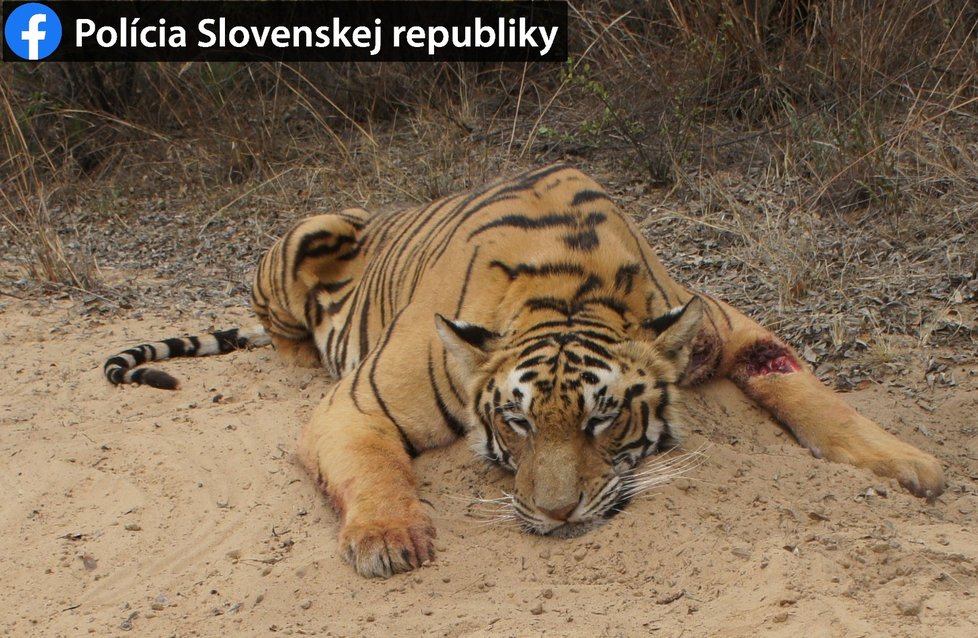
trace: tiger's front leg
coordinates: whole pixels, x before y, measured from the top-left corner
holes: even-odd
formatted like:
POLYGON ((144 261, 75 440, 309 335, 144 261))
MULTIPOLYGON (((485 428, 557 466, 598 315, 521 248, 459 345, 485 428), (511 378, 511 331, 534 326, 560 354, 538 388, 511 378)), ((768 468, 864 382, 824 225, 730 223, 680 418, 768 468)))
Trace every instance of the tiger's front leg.
MULTIPOLYGON (((733 378, 749 396, 769 409, 777 419, 788 426, 800 441, 818 457, 868 468, 878 475, 897 479, 899 483, 915 495, 931 499, 941 494, 945 487, 942 467, 934 457, 900 440, 860 414, 806 370, 751 373, 752 363, 746 363, 734 372, 733 378)), ((764 355, 748 355, 749 360, 765 362, 764 355)))
POLYGON ((720 363, 720 371, 731 379, 750 397, 791 430, 800 442, 818 457, 868 468, 878 475, 893 478, 915 495, 933 499, 945 490, 944 470, 934 457, 900 440, 860 414, 837 394, 823 384, 802 364, 794 351, 769 331, 722 302, 715 302, 730 321, 716 322, 729 330, 721 330, 724 351, 720 363))
POLYGON ((344 558, 363 576, 387 576, 417 568, 434 557, 435 530, 419 499, 416 477, 402 438, 394 423, 382 415, 365 413, 359 409, 353 398, 353 374, 339 382, 320 404, 300 434, 298 452, 300 460, 325 491, 340 516, 339 550, 344 558))

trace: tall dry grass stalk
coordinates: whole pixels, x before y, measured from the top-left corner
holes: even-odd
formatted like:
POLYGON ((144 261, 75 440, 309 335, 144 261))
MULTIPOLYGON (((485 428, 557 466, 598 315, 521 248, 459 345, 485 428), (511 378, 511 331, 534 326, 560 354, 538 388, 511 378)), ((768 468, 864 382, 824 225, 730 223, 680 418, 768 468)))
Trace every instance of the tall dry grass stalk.
POLYGON ((18 117, 11 102, 7 81, 0 75, 0 102, 7 125, 2 128, 3 145, 6 157, 3 163, 3 179, 0 185, 0 196, 4 209, 0 214, 9 231, 12 243, 20 248, 26 258, 24 267, 29 278, 43 284, 66 285, 85 290, 95 287, 98 281, 97 265, 90 254, 69 255, 57 231, 58 223, 53 217, 49 208, 51 193, 47 192, 38 171, 39 159, 32 153, 24 129, 31 126, 29 118, 18 117))
MULTIPOLYGON (((98 198, 87 191, 137 182, 137 195, 169 201, 170 193, 187 191, 200 237, 240 209, 296 211, 356 204, 382 209, 387 204, 424 201, 530 164, 569 159, 612 175, 612 184, 639 184, 661 202, 697 201, 699 207, 675 213, 718 246, 735 249, 740 260, 773 286, 773 307, 791 306, 830 279, 843 286, 859 264, 859 248, 842 242, 837 263, 826 260, 824 233, 873 225, 883 241, 952 236, 976 221, 978 82, 978 5, 969 0, 824 1, 820 0, 606 0, 572 4, 570 59, 564 64, 246 64, 238 63, 41 65, 2 76, 5 160, 0 165, 5 223, 31 252, 37 278, 84 283, 90 268, 75 268, 55 230, 65 232, 66 190, 82 204, 98 198)), ((968 270, 967 245, 949 256, 947 270, 968 270)), ((272 215, 250 212, 264 232, 274 233, 272 215)))

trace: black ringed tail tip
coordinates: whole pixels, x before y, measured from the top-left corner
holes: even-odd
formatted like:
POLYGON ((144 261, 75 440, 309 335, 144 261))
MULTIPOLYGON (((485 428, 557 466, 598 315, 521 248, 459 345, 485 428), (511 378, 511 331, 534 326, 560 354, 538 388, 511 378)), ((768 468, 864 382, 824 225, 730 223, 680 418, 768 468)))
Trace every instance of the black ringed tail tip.
POLYGON ((205 335, 166 339, 162 341, 141 344, 123 351, 106 360, 103 369, 106 378, 112 385, 134 384, 169 390, 179 389, 179 381, 168 373, 152 368, 138 368, 141 364, 153 361, 160 361, 176 357, 193 357, 227 353, 240 348, 262 346, 270 343, 270 339, 261 327, 245 331, 238 328, 211 333, 205 335))

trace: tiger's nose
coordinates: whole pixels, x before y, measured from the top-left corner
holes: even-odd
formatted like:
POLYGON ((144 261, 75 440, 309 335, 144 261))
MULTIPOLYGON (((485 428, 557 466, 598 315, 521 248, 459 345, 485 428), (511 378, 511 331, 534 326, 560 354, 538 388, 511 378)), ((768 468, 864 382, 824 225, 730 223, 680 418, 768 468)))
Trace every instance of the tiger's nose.
POLYGON ((578 503, 575 501, 553 509, 538 506, 539 510, 551 519, 559 521, 566 521, 576 508, 578 503))

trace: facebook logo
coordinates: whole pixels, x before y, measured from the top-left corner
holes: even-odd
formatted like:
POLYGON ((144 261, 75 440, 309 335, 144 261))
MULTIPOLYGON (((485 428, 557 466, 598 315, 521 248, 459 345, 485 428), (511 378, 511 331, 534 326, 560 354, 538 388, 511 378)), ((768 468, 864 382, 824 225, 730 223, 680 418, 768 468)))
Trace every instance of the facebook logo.
POLYGON ((60 43, 62 35, 61 23, 57 15, 48 7, 39 3, 29 3, 18 7, 11 12, 4 27, 4 34, 8 47, 19 57, 28 60, 41 60, 52 54, 60 43))

